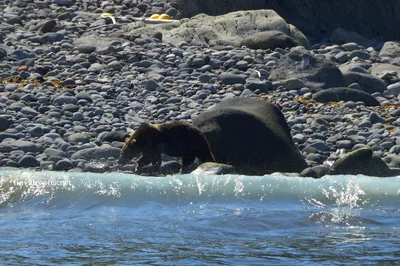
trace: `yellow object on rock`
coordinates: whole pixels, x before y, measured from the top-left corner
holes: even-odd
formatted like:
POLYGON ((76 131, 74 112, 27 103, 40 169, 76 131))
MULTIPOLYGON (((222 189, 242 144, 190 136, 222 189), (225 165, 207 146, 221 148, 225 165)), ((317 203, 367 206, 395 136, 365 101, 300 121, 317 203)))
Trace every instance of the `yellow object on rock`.
POLYGON ((161 14, 158 19, 166 20, 170 20, 170 16, 166 14, 161 14))
POLYGON ((100 17, 104 18, 108 18, 107 17, 111 19, 114 25, 115 23, 116 25, 116 20, 112 14, 110 13, 102 13, 100 17))
POLYGON ((160 15, 158 14, 154 14, 149 18, 152 19, 159 19, 160 15))

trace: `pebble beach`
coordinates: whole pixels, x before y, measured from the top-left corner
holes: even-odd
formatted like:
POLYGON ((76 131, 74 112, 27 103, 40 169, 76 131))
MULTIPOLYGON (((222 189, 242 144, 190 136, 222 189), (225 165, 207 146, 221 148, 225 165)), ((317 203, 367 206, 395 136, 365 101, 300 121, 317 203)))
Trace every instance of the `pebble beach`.
POLYGON ((270 75, 283 56, 293 48, 260 49, 182 42, 176 45, 163 42, 159 36, 144 38, 128 34, 121 26, 134 22, 134 18, 166 13, 173 18, 179 13, 179 6, 174 1, 154 1, 138 2, 134 0, 114 1, 59 0, 47 1, 34 1, 24 0, 8 1, 0 0, 0 8, 2 12, 0 41, 0 167, 29 168, 45 170, 101 172, 119 171, 132 172, 135 165, 118 166, 117 161, 124 139, 143 122, 159 123, 174 120, 193 121, 198 115, 225 99, 240 97, 249 97, 270 101, 278 105, 284 114, 296 144, 309 166, 332 164, 343 154, 367 145, 391 167, 400 169, 400 60, 400 48, 393 42, 380 42, 371 40, 371 46, 362 46, 353 42, 338 44, 326 40, 311 44, 310 54, 323 56, 343 71, 360 72, 362 77, 349 84, 349 88, 360 90, 361 86, 372 87, 370 94, 379 104, 369 104, 357 98, 350 101, 325 102, 317 101, 315 91, 296 78, 283 81, 271 81, 270 75), (101 41, 81 38, 94 35, 99 36, 101 41), (115 25, 111 18, 101 15, 109 12, 115 19, 115 25))

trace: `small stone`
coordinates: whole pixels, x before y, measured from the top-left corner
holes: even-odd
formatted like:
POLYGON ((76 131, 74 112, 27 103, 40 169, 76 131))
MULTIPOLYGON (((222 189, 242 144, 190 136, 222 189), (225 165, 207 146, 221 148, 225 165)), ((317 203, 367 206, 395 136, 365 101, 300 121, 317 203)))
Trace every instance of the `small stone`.
POLYGON ((397 110, 396 110, 390 113, 391 116, 394 117, 400 117, 400 109, 399 109, 397 110))
POLYGON ((44 132, 43 128, 40 126, 36 126, 32 128, 29 131, 30 135, 33 137, 39 137, 43 136, 44 132))
POLYGON ((151 79, 152 80, 148 80, 146 83, 146 87, 145 85, 146 90, 150 91, 154 91, 159 88, 160 88, 160 86, 156 81, 151 79))
POLYGON ((6 116, 0 115, 0 131, 3 131, 7 129, 11 126, 12 122, 12 118, 10 116, 6 116))
POLYGON ((340 52, 333 57, 334 61, 335 61, 342 64, 343 63, 344 63, 349 60, 349 52, 345 52, 343 51, 341 52, 340 52))
POLYGON ((238 61, 236 64, 236 68, 239 69, 244 70, 248 68, 249 63, 247 61, 241 60, 242 61, 238 61))
POLYGON ((285 86, 287 90, 295 90, 300 89, 304 87, 305 87, 305 86, 304 82, 299 79, 290 79, 285 82, 285 86))
POLYGON ((43 33, 51 32, 52 30, 57 24, 56 20, 52 19, 50 20, 48 20, 44 22, 42 26, 41 26, 39 30, 43 33))
POLYGON ((54 3, 61 6, 71 7, 74 4, 72 0, 53 0, 53 4, 54 3))
POLYGON ((74 166, 72 162, 68 159, 61 159, 63 160, 59 160, 54 166, 54 170, 59 171, 67 171, 73 168, 74 166))
POLYGON ((358 49, 358 44, 354 42, 349 42, 351 43, 346 43, 342 45, 342 49, 343 48, 347 51, 353 51, 358 49))
POLYGON ((352 142, 349 140, 339 140, 336 144, 339 149, 351 149, 353 146, 352 142))
POLYGON ((262 81, 258 79, 250 78, 248 78, 244 87, 252 91, 259 90, 259 91, 264 93, 268 91, 268 90, 272 88, 272 83, 269 81, 262 81))
POLYGON ((375 124, 376 123, 384 123, 385 121, 386 120, 381 117, 375 112, 371 112, 369 116, 369 118, 371 122, 371 123, 375 124))
POLYGON ((112 69, 115 70, 120 70, 124 67, 123 66, 119 61, 114 61, 110 62, 107 66, 107 67, 112 69))
POLYGON ((88 143, 90 140, 89 136, 85 133, 74 133, 76 134, 69 135, 68 138, 68 142, 71 143, 88 143))
POLYGON ((388 86, 386 92, 392 95, 396 96, 400 95, 400 82, 395 83, 388 86))
POLYGON ((73 113, 72 119, 75 121, 80 121, 84 120, 84 115, 80 112, 77 112, 73 113))
POLYGON ((30 155, 24 155, 18 162, 18 163, 20 166, 21 167, 27 168, 31 167, 35 167, 40 166, 40 164, 39 162, 34 156, 30 155))
POLYGON ((76 104, 78 100, 77 99, 76 97, 68 96, 60 96, 58 97, 53 101, 57 104, 61 106, 65 104, 76 104))
POLYGON ((85 163, 84 170, 86 172, 99 173, 103 173, 109 171, 109 166, 107 164, 101 163, 87 163, 86 165, 85 163))
POLYGON ((389 153, 395 154, 399 155, 400 153, 400 145, 396 145, 392 147, 389 151, 389 153))
POLYGON ((89 54, 95 51, 96 49, 96 47, 92 45, 81 45, 77 47, 77 48, 79 52, 80 53, 89 54))
POLYGON ((244 76, 239 74, 235 74, 227 72, 220 74, 218 77, 222 84, 228 85, 241 84, 245 84, 246 82, 246 80, 244 76))

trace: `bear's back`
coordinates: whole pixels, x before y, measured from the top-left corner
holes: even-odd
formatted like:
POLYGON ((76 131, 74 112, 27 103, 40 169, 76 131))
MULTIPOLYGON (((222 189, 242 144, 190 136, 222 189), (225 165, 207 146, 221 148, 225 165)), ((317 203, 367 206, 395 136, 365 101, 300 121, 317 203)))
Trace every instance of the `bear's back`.
POLYGON ((184 155, 191 154, 205 146, 208 148, 208 143, 205 138, 204 134, 196 127, 187 122, 181 121, 174 121, 156 125, 159 129, 161 133, 161 142, 162 142, 164 151, 163 152, 172 156, 180 156, 184 155))

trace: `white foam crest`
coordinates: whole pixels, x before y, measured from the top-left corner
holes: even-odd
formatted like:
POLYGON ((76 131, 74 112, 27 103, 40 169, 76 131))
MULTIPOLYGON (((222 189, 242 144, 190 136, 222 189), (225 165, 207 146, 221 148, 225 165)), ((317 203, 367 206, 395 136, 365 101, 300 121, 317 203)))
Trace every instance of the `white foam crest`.
POLYGON ((15 171, 7 177, 1 176, 0 179, 0 204, 23 202, 30 198, 37 197, 35 198, 41 197, 43 198, 41 203, 49 203, 54 198, 56 191, 64 190, 67 191, 72 191, 76 188, 71 182, 70 177, 61 173, 57 175, 43 173, 39 172, 19 171, 15 171))
POLYGON ((244 202, 249 201, 264 202, 274 208, 276 201, 280 204, 300 204, 305 208, 320 209, 328 207, 332 209, 332 213, 355 216, 362 207, 371 205, 378 206, 384 204, 399 205, 398 195, 400 188, 400 178, 376 178, 361 176, 329 176, 318 180, 309 178, 291 177, 281 175, 259 176, 227 175, 222 176, 202 174, 193 174, 162 177, 144 177, 135 175, 116 173, 106 174, 16 171, 0 171, 0 204, 26 201, 35 197, 40 203, 49 204, 58 200, 66 200, 73 201, 77 199, 92 200, 106 199, 117 200, 126 200, 128 204, 149 201, 154 201, 162 203, 209 202, 216 202, 220 201, 229 202, 244 202))

